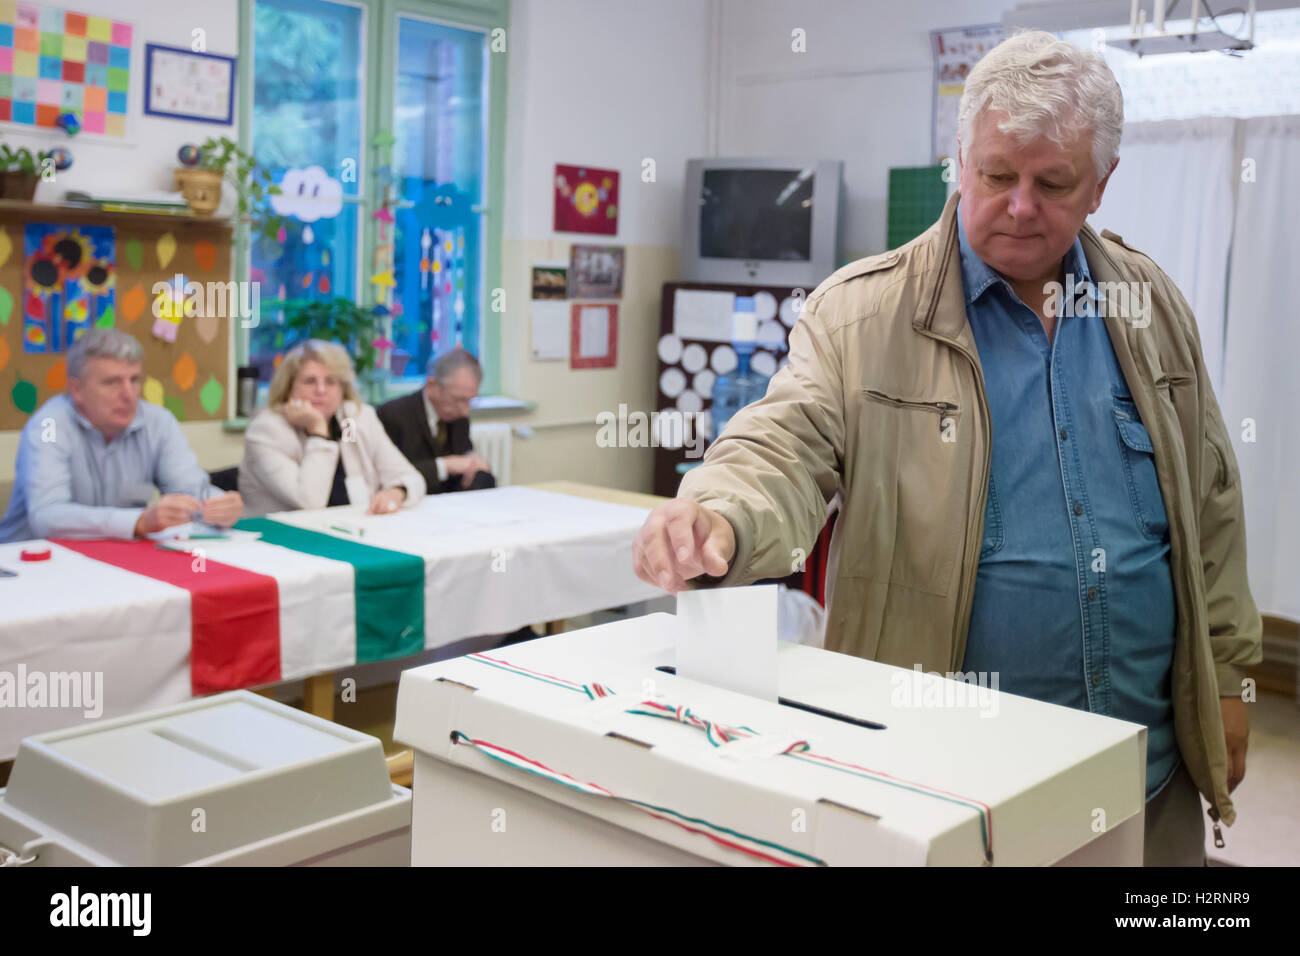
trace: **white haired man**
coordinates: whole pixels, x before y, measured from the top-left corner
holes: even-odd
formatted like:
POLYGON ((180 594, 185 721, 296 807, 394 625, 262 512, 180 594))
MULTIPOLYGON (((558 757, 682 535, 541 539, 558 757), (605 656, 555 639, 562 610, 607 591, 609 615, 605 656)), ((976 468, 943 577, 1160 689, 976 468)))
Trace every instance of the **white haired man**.
POLYGON ((231 526, 242 514, 242 501, 237 492, 224 493, 211 485, 171 412, 141 400, 143 348, 132 336, 111 328, 84 331, 67 351, 67 393, 55 396, 36 410, 21 433, 16 464, 16 479, 8 509, 0 524, 0 542, 56 537, 129 539, 191 521, 195 515, 214 525, 231 526), (162 493, 159 501, 149 505, 155 488, 162 493))
POLYGON ((1038 31, 1005 40, 976 65, 966 84, 959 115, 960 185, 935 226, 899 249, 844 266, 815 289, 791 335, 790 364, 773 378, 766 396, 735 416, 672 501, 651 513, 637 539, 637 574, 669 590, 784 576, 816 540, 829 500, 842 494, 828 574, 827 647, 911 669, 998 672, 1002 690, 1148 725, 1146 865, 1202 865, 1205 861, 1201 792, 1216 831, 1236 818, 1229 795, 1244 775, 1247 729, 1241 667, 1261 661, 1261 622, 1248 586, 1240 483, 1235 458, 1204 366, 1195 318, 1173 282, 1149 259, 1112 234, 1086 226, 1116 166, 1123 119, 1121 92, 1103 60, 1038 31))

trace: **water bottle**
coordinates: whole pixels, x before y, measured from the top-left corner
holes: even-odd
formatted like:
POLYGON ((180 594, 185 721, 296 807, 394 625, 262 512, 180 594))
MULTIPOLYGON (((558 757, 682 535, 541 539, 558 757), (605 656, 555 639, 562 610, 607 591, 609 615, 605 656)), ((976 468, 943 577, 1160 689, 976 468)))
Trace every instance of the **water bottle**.
POLYGON ((720 377, 715 381, 712 392, 712 427, 715 438, 720 434, 730 420, 740 409, 764 396, 770 379, 751 368, 751 359, 756 347, 757 331, 757 320, 753 298, 737 296, 733 307, 732 330, 732 346, 737 356, 737 367, 729 373, 720 377))

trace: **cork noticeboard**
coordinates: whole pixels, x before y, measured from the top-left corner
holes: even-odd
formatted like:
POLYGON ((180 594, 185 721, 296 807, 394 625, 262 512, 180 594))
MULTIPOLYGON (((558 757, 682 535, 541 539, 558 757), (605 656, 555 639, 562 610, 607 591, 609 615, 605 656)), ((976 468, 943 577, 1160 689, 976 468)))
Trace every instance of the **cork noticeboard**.
POLYGON ((224 419, 228 411, 230 329, 234 320, 226 284, 231 279, 231 227, 224 221, 165 215, 105 212, 92 208, 0 201, 0 430, 21 429, 34 409, 65 388, 67 347, 83 329, 106 324, 135 336, 144 349, 144 399, 166 407, 181 421, 224 419), (183 303, 173 307, 174 292, 157 294, 161 282, 199 308, 186 315, 183 303), (186 294, 187 282, 197 283, 205 295, 186 294))

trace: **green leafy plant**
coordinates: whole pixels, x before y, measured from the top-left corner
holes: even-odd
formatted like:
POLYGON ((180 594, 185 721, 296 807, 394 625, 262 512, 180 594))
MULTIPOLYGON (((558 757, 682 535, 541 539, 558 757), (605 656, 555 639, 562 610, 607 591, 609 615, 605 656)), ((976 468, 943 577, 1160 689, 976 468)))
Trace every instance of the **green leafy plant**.
POLYGON ((30 150, 24 147, 19 147, 16 151, 7 144, 0 144, 0 171, 9 172, 20 172, 30 175, 37 175, 39 163, 50 157, 50 152, 40 151, 34 155, 30 150))
POLYGON ((372 341, 379 335, 378 317, 370 310, 344 297, 314 299, 273 299, 262 303, 263 315, 283 309, 284 347, 288 348, 312 338, 342 343, 353 356, 358 377, 363 378, 375 367, 376 351, 372 341))
POLYGON ((281 194, 280 186, 274 184, 270 172, 259 164, 252 156, 240 150, 235 142, 226 137, 210 137, 200 145, 199 168, 218 171, 234 186, 237 196, 237 217, 248 219, 257 230, 268 238, 274 238, 284 223, 284 219, 273 211, 266 201, 269 196, 281 194))

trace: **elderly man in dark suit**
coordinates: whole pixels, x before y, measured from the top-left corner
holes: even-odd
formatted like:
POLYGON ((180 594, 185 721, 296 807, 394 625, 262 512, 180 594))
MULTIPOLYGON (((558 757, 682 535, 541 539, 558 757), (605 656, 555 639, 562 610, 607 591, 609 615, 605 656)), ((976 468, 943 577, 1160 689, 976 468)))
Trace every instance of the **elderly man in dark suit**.
POLYGON ((429 493, 492 488, 496 485, 487 461, 473 450, 469 432, 470 401, 477 395, 482 379, 482 370, 477 358, 462 348, 458 347, 430 361, 424 386, 411 394, 389 401, 377 409, 380 420, 396 446, 424 477, 429 493))

